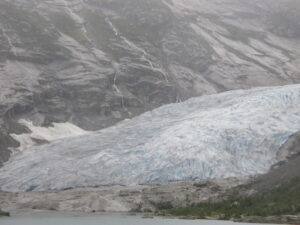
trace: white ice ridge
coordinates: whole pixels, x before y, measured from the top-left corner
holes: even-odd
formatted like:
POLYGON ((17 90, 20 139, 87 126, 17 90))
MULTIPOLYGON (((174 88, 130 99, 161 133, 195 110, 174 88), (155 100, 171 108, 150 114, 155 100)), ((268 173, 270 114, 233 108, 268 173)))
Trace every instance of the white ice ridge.
POLYGON ((20 147, 17 149, 22 151, 23 150, 33 146, 36 144, 36 140, 44 141, 49 142, 60 139, 77 136, 83 135, 88 133, 88 132, 78 127, 73 124, 68 122, 64 123, 53 123, 52 126, 46 127, 35 126, 31 121, 26 121, 28 120, 20 119, 19 123, 26 126, 31 132, 32 133, 14 134, 10 134, 14 139, 20 143, 20 147))
POLYGON ((241 90, 190 99, 185 102, 167 105, 132 119, 124 121, 112 127, 85 135, 72 138, 57 140, 46 145, 35 147, 14 156, 0 170, 0 188, 5 191, 22 191, 62 189, 76 187, 118 184, 128 185, 158 182, 239 176, 263 173, 267 171, 276 160, 276 154, 280 146, 294 133, 300 130, 300 85, 259 88, 249 90, 241 90))

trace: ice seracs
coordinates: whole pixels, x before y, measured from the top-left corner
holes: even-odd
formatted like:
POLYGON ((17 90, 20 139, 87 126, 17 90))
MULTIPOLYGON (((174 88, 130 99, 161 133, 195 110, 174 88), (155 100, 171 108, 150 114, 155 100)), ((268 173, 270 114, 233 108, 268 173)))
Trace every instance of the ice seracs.
POLYGON ((281 145, 294 133, 300 130, 300 85, 261 88, 233 91, 191 99, 181 103, 167 105, 132 119, 124 121, 112 127, 96 132, 74 137, 54 141, 48 144, 32 148, 12 157, 0 170, 0 186, 3 191, 28 191, 62 189, 76 187, 119 184, 127 185, 180 180, 190 180, 210 178, 218 178, 249 175, 267 172, 271 165, 276 162, 276 154, 281 145))

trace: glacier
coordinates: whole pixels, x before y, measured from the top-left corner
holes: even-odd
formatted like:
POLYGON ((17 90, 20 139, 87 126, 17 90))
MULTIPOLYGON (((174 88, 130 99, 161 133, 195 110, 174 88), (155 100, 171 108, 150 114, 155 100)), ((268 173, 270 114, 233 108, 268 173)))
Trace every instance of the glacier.
POLYGON ((190 99, 184 102, 167 105, 133 118, 125 120, 112 127, 75 137, 70 137, 53 141, 48 144, 29 148, 13 156, 0 170, 0 184, 1 190, 10 192, 31 191, 60 190, 77 187, 109 185, 132 185, 156 182, 200 180, 200 179, 234 177, 265 173, 269 170, 270 166, 277 162, 277 153, 281 145, 294 133, 300 130, 300 84, 276 87, 264 87, 247 90, 238 90, 190 99))

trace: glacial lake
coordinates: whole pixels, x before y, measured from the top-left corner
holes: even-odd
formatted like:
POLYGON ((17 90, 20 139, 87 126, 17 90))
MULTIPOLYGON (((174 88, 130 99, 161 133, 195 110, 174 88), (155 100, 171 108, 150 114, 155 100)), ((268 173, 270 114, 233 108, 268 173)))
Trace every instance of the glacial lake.
POLYGON ((70 214, 64 215, 66 214, 48 213, 42 213, 39 214, 14 215, 8 218, 0 218, 0 225, 247 225, 242 223, 236 223, 228 221, 199 220, 192 220, 172 219, 156 217, 154 218, 143 218, 140 216, 116 215, 82 215, 78 216, 70 214))

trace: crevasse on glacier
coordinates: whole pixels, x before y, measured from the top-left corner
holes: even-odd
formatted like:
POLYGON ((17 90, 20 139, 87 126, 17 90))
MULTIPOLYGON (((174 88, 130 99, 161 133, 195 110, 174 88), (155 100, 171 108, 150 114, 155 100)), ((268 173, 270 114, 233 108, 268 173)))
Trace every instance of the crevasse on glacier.
POLYGON ((183 103, 171 104, 143 114, 130 120, 126 120, 112 127, 77 137, 58 140, 54 141, 49 144, 32 148, 14 156, 0 170, 0 181, 1 189, 7 191, 49 190, 76 187, 118 184, 128 185, 179 180, 189 180, 249 175, 266 172, 276 160, 276 154, 279 148, 287 139, 293 133, 300 130, 300 85, 289 85, 291 86, 261 88, 233 91, 191 99, 183 103))

